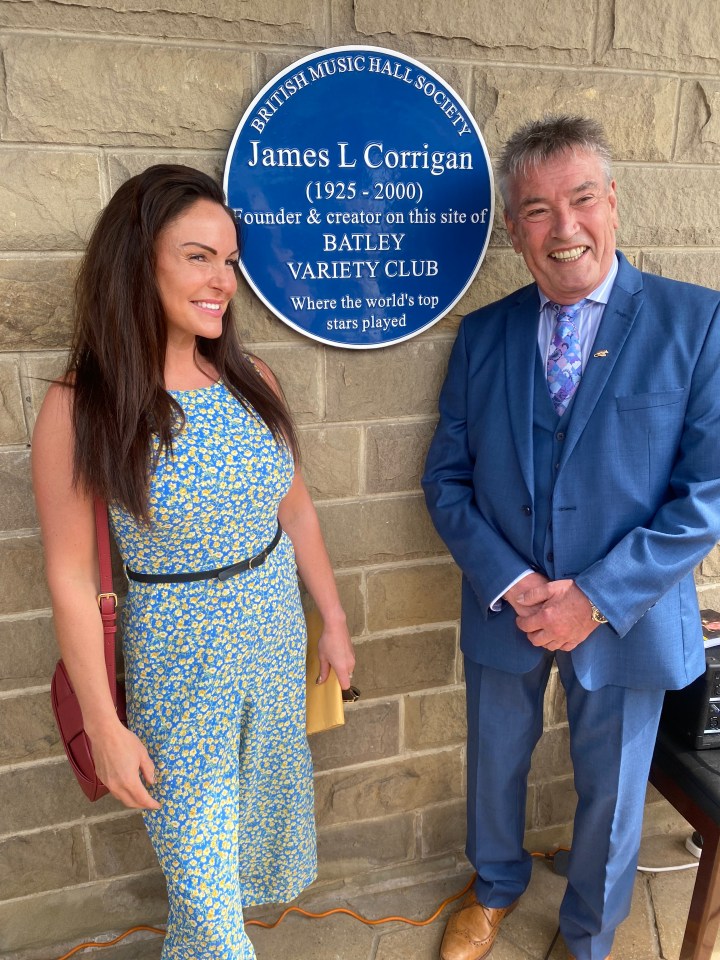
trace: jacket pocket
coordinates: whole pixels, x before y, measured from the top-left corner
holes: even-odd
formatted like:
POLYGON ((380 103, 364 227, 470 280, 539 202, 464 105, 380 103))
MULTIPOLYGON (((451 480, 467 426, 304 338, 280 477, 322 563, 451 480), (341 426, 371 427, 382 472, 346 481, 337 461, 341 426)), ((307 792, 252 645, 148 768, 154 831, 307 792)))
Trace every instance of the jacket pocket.
POLYGON ((637 394, 616 397, 617 408, 619 412, 630 410, 635 410, 680 403, 686 395, 687 388, 681 387, 669 391, 637 394))

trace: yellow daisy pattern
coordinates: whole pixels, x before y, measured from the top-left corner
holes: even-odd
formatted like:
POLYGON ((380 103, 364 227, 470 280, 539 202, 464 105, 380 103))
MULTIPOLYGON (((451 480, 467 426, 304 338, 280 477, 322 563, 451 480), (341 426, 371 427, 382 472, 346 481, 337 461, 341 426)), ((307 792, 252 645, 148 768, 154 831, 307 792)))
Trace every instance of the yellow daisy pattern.
MULTIPOLYGON (((249 960, 256 955, 243 927, 242 906, 290 900, 315 878, 316 861, 311 760, 305 733, 304 669, 306 640, 292 545, 285 533, 263 566, 220 582, 216 579, 174 584, 131 583, 122 616, 130 726, 145 743, 156 766, 156 783, 151 791, 162 809, 144 813, 148 831, 167 881, 170 910, 162 960, 249 960)), ((150 485, 151 525, 141 526, 117 504, 109 505, 115 536, 126 566, 144 573, 174 573, 218 568, 258 554, 273 538, 277 527, 277 509, 293 478, 293 461, 286 447, 277 444, 265 424, 218 383, 206 388, 173 392, 187 419, 174 441, 173 452, 161 458, 150 485)))

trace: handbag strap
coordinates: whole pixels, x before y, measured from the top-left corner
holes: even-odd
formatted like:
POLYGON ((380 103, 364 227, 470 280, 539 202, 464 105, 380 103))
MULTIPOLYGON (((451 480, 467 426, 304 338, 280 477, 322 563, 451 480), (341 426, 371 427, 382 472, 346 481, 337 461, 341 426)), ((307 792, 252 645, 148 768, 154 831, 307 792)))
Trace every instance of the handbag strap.
POLYGON ((104 654, 109 686, 114 705, 117 707, 117 691, 115 653, 117 623, 116 618, 117 596, 113 590, 109 527, 107 505, 103 499, 95 497, 94 506, 96 533, 100 578, 100 592, 97 598, 103 625, 104 641, 104 654))

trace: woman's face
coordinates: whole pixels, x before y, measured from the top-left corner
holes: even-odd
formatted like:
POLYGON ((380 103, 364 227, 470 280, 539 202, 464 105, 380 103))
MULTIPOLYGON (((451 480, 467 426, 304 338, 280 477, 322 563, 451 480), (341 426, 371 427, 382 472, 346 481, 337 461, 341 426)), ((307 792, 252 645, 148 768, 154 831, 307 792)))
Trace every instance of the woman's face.
POLYGON ((156 243, 156 263, 155 270, 158 290, 167 323, 168 343, 178 347, 194 345, 195 337, 216 338, 221 335, 223 315, 237 288, 236 269, 239 256, 235 226, 227 212, 218 203, 200 198, 178 218, 170 223, 159 233, 156 243))

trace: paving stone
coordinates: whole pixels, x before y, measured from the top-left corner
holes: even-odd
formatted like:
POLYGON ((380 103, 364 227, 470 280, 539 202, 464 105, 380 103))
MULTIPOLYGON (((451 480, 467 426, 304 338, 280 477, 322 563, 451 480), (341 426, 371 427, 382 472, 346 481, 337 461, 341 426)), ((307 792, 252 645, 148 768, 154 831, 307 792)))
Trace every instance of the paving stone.
MULTIPOLYGON (((662 957, 679 957, 697 870, 692 869, 678 872, 650 874, 648 878, 655 914, 658 935, 662 957)), ((679 853, 676 863, 686 862, 686 857, 679 853)), ((717 956, 720 951, 713 951, 713 957, 717 956)))
POLYGON ((20 379, 20 368, 18 360, 11 358, 0 358, 0 443, 6 444, 23 443, 27 441, 28 436, 23 409, 20 379))
POLYGON ((698 250, 687 251, 664 251, 656 250, 644 252, 642 259, 642 269, 648 272, 716 289, 720 288, 720 250, 698 250))
POLYGON ((317 822, 320 827, 352 822, 385 815, 389 812, 409 812, 442 800, 460 797, 462 788, 462 755, 459 749, 417 756, 347 771, 335 771, 317 776, 315 785, 317 822))
POLYGON ((3 126, 4 138, 48 143, 180 147, 223 148, 250 98, 250 53, 186 44, 182 46, 20 35, 6 36, 4 54, 6 81, 7 112, 3 126))
POLYGON ((632 74, 553 70, 523 69, 514 67, 475 68, 476 95, 474 112, 492 156, 496 156, 510 136, 522 123, 546 114, 581 114, 602 122, 616 160, 636 160, 657 161, 671 159, 674 136, 675 105, 678 93, 678 82, 675 78, 632 74))
POLYGON ((98 877, 105 878, 142 871, 158 867, 157 859, 149 840, 146 829, 140 813, 101 821, 88 826, 93 859, 98 877))
POLYGON ((385 493, 419 490, 427 452, 435 427, 435 419, 423 422, 380 424, 369 426, 366 430, 366 488, 368 493, 385 493))
POLYGON ((351 426, 333 426, 318 428, 306 428, 299 432, 303 476, 311 496, 315 499, 329 499, 352 496, 357 496, 361 492, 359 471, 361 432, 360 427, 351 426))
POLYGON ((498 940, 504 944, 524 952, 520 955, 538 959, 543 957, 554 937, 558 923, 558 910, 566 885, 565 879, 555 874, 545 861, 534 861, 530 885, 514 912, 503 921, 498 940))
POLYGON ((49 890, 61 888, 85 882, 89 879, 89 867, 84 839, 80 827, 42 831, 22 836, 10 837, 0 842, 0 900, 7 900, 49 890))
POLYGON ((461 687, 456 689, 406 696, 405 701, 405 713, 404 736, 406 746, 412 750, 420 750, 459 742, 464 743, 467 735, 465 689, 461 687))
POLYGON ((63 30, 87 33, 105 33, 145 37, 200 39, 239 43, 246 45, 260 43, 322 46, 325 40, 325 5, 322 0, 309 0, 299 6, 295 0, 275 0, 270 5, 264 0, 244 0, 240 6, 235 0, 213 0, 199 7, 194 0, 166 0, 161 7, 151 0, 115 0, 111 3, 100 3, 96 0, 77 0, 72 4, 60 4, 47 0, 5 0, 0 7, 0 25, 48 30, 63 30))
POLYGON ((366 704, 361 703, 345 706, 345 725, 312 735, 309 740, 313 758, 313 766, 316 771, 331 770, 354 764, 387 758, 397 755, 399 751, 399 704, 397 700, 366 704))
POLYGON ((79 262, 79 258, 47 259, 0 259, 0 350, 29 350, 64 347, 70 342, 72 321, 72 287, 79 262))
POLYGON ((26 528, 37 527, 38 523, 32 490, 30 471, 30 451, 0 450, 0 503, 2 507, 0 511, 0 529, 7 531, 20 530, 26 528))
POLYGON ((277 960, 280 956, 296 960, 367 960, 375 935, 373 930, 344 915, 337 915, 318 921, 291 914, 276 930, 264 930, 251 926, 246 929, 256 949, 257 960, 277 960))
POLYGON ((366 698, 382 697, 420 689, 426 689, 455 683, 456 628, 436 628, 374 639, 356 643, 356 663, 353 680, 366 698))
POLYGON ((329 501, 318 505, 318 512, 327 547, 334 567, 338 568, 363 564, 375 564, 430 557, 446 554, 446 549, 436 532, 425 507, 424 498, 418 495, 407 495, 385 499, 364 499, 358 502, 333 503, 329 501))
POLYGON ((131 935, 119 943, 113 946, 87 950, 82 955, 83 960, 160 960, 164 940, 162 936, 143 931, 131 935))
MULTIPOLYGON (((99 158, 93 153, 46 150, 33 146, 7 148, 2 151, 3 175, 0 185, 0 208, 5 212, 0 222, 0 247, 11 250, 78 250, 82 249, 101 206, 99 158)), ((41 133, 38 138, 42 144, 45 139, 41 133)))
MULTIPOLYGON (((0 951, 10 954, 21 949, 24 956, 34 948, 45 947, 43 960, 47 960, 48 945, 67 942, 72 944, 106 934, 108 930, 122 931, 141 922, 151 925, 167 920, 167 904, 164 881, 158 872, 73 887, 19 900, 0 902, 0 951)), ((97 951, 104 959, 107 955, 102 951, 97 951)), ((43 957, 43 953, 36 954, 39 960, 43 957)))
POLYGON ((368 610, 368 626, 371 631, 378 631, 409 626, 418 626, 430 623, 457 620, 460 615, 460 600, 461 574, 452 561, 392 569, 386 569, 369 572, 367 578, 368 610))
POLYGON ((340 880, 349 877, 367 875, 380 868, 410 862, 416 855, 415 815, 411 812, 406 814, 384 817, 361 822, 324 828, 318 832, 318 880, 340 880))
POLYGON ((372 419, 436 414, 439 390, 444 378, 451 344, 444 340, 420 339, 379 350, 354 351, 336 350, 328 352, 326 363, 328 410, 332 412, 332 419, 343 420, 372 419))
POLYGON ((52 622, 49 614, 35 618, 0 621, 0 691, 19 690, 29 686, 49 684, 53 669, 58 658, 58 652, 52 629, 52 622))
POLYGON ((62 754, 63 750, 55 722, 48 693, 47 692, 0 698, 0 764, 20 763, 62 754))

